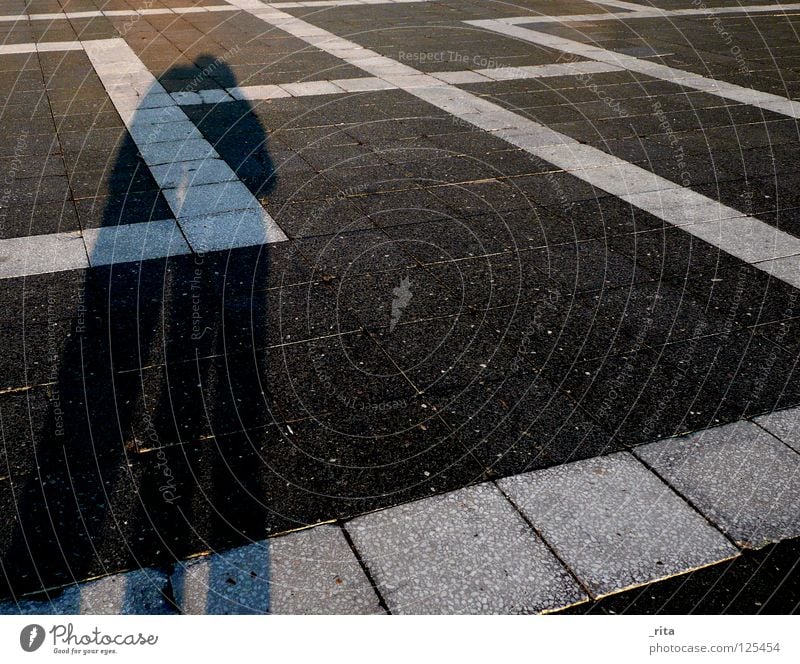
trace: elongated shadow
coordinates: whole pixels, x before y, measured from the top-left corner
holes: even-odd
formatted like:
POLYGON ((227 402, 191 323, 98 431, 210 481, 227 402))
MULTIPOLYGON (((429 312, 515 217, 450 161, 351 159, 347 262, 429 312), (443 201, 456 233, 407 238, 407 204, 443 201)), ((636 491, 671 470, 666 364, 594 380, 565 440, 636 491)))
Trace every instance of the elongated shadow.
MULTIPOLYGON (((115 262, 107 243, 91 254, 70 335, 61 354, 57 380, 49 387, 51 406, 39 430, 34 432, 24 471, 14 477, 17 522, 10 540, 0 544, 0 596, 16 597, 95 576, 140 566, 165 565, 179 557, 263 536, 265 508, 259 478, 261 435, 272 418, 262 393, 267 369, 262 343, 269 324, 265 290, 269 275, 268 254, 264 246, 130 262, 115 262)), ((256 196, 270 192, 276 181, 264 131, 247 102, 238 101, 185 109, 206 138, 256 196)), ((169 210, 133 139, 126 133, 107 181, 108 198, 98 225, 105 229, 171 217, 169 210)), ((232 70, 220 60, 201 56, 193 67, 172 68, 161 77, 175 91, 175 81, 184 81, 184 92, 237 86, 232 70)), ((201 185, 190 177, 179 184, 184 188, 201 185)))

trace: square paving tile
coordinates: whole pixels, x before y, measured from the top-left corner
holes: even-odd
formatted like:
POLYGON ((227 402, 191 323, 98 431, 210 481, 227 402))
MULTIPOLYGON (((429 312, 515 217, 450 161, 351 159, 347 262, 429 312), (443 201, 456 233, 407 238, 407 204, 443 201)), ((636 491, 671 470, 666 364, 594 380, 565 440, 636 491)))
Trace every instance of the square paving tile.
POLYGON ((800 452, 800 408, 791 408, 778 411, 759 417, 755 418, 755 422, 788 445, 797 452, 800 452))
POLYGON ((594 596, 600 596, 724 560, 737 554, 737 549, 666 485, 629 454, 624 452, 500 480, 499 485, 521 509, 558 555, 588 587, 594 596))
POLYGON ((315 528, 219 553, 178 565, 172 578, 178 605, 184 613, 238 614, 247 613, 312 614, 358 614, 383 613, 378 598, 339 528, 335 526, 320 526, 315 528))
POLYGON ((324 525, 270 540, 271 565, 270 612, 276 614, 367 614, 385 613, 379 604, 378 597, 338 526, 324 525))
POLYGON ((800 535, 800 455, 753 423, 737 422, 728 425, 695 433, 687 436, 660 441, 636 449, 636 453, 712 521, 741 545, 758 548, 770 542, 800 535))
POLYGON ((392 613, 430 614, 511 613, 531 613, 568 605, 586 598, 580 588, 533 531, 492 484, 482 484, 420 502, 404 505, 357 518, 346 526, 392 613))

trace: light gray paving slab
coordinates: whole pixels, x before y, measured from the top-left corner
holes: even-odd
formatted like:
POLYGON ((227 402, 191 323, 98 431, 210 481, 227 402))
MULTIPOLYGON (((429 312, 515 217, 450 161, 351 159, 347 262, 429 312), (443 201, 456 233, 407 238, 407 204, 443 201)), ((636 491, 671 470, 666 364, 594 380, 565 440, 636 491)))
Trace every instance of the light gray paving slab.
POLYGON ((199 159, 201 160, 183 161, 153 166, 151 170, 155 180, 162 189, 167 189, 185 186, 190 186, 237 180, 236 176, 226 161, 219 159, 199 159))
POLYGON ((266 211, 261 208, 181 218, 178 222, 193 250, 202 253, 210 251, 223 251, 237 248, 287 240, 287 237, 266 211))
POLYGON ((493 484, 487 483, 360 517, 348 523, 346 527, 391 611, 395 613, 426 614, 533 613, 568 605, 586 598, 579 586, 493 484))
POLYGON ((29 43, 27 44, 8 44, 0 45, 0 55, 31 53, 35 53, 37 49, 37 43, 29 43))
POLYGON ((732 218, 683 226, 685 231, 709 243, 719 247, 731 254, 749 263, 755 264, 761 269, 779 278, 790 277, 793 272, 787 268, 792 262, 782 266, 782 270, 773 265, 769 271, 773 260, 800 255, 800 239, 792 236, 784 237, 785 233, 753 217, 740 216, 732 218))
POLYGON ((281 614, 375 614, 384 613, 374 590, 339 527, 331 525, 322 525, 317 527, 269 540, 271 559, 270 613, 281 614))
POLYGON ((592 185, 617 196, 622 196, 665 189, 673 188, 675 184, 657 175, 630 163, 615 163, 598 167, 581 173, 580 177, 592 185))
POLYGON ((439 79, 427 74, 419 73, 405 73, 401 74, 385 73, 381 78, 401 89, 408 90, 415 88, 425 88, 446 86, 447 84, 439 79))
POLYGON ((218 154, 210 144, 204 139, 189 139, 185 140, 143 144, 139 146, 139 151, 143 159, 148 166, 153 166, 183 161, 190 161, 219 158, 218 154))
POLYGON ((797 452, 800 452, 800 408, 789 408, 755 418, 755 422, 778 438, 797 452))
POLYGON ((97 580, 68 587, 59 594, 53 594, 50 600, 25 600, 0 602, 0 614, 7 615, 11 614, 100 615, 159 615, 175 613, 174 609, 166 598, 168 583, 168 575, 158 570, 147 568, 110 576, 97 580))
POLYGON ((587 169, 593 169, 601 167, 622 166, 628 163, 612 155, 597 150, 589 146, 573 143, 565 143, 567 144, 544 147, 538 152, 540 157, 566 171, 571 171, 587 169))
POLYGON ((344 91, 332 82, 328 81, 310 81, 304 82, 280 84, 280 87, 293 96, 306 96, 335 94, 340 94, 344 91))
POLYGON ((136 91, 131 89, 124 93, 118 90, 114 96, 114 105, 119 110, 130 110, 156 108, 174 105, 175 101, 169 93, 161 92, 149 91, 143 95, 136 94, 136 91))
POLYGON ((213 214, 245 209, 256 209, 261 206, 246 186, 239 181, 232 181, 169 189, 162 192, 176 217, 189 217, 206 214, 213 214))
POLYGON ((193 139, 202 139, 203 136, 192 122, 185 118, 182 120, 168 123, 150 124, 139 124, 129 127, 129 132, 136 143, 140 146, 150 144, 167 142, 182 141, 193 139))
POLYGON ((270 563, 269 546, 265 541, 176 564, 171 579, 175 602, 183 614, 195 614, 230 615, 235 614, 265 614, 269 611, 270 593, 270 563))
POLYGON ((228 91, 233 98, 237 100, 258 100, 278 98, 285 98, 291 96, 287 91, 277 85, 258 85, 254 86, 246 86, 231 88, 228 91))
POLYGON ((362 614, 383 613, 377 596, 338 526, 326 525, 176 564, 171 579, 176 603, 183 613, 192 614, 362 614))
POLYGON ((738 550, 702 517, 629 453, 616 454, 573 463, 500 480, 499 485, 520 508, 564 562, 587 586, 596 597, 697 568, 735 556, 738 550))
POLYGON ((447 71, 432 73, 432 76, 444 82, 457 85, 462 84, 481 83, 490 80, 487 76, 482 75, 479 71, 474 71, 466 70, 464 71, 447 71))
POLYGON ((213 104, 233 101, 233 99, 226 90, 222 89, 205 89, 196 91, 204 104, 213 104))
POLYGON ((706 517, 743 546, 759 547, 771 542, 800 535, 800 455, 752 422, 743 421, 677 438, 668 439, 637 448, 635 453, 650 465, 667 481, 691 501, 706 517))
POLYGON ((381 79, 373 77, 362 77, 364 78, 336 79, 330 82, 347 92, 352 92, 375 91, 380 90, 395 89, 395 86, 381 79))
POLYGON ((177 105, 157 108, 128 110, 119 110, 120 115, 128 127, 136 127, 143 125, 180 122, 187 119, 185 114, 177 105))
POLYGON ((781 258, 767 260, 756 263, 758 268, 787 283, 797 288, 800 288, 800 256, 794 255, 781 258))
POLYGON ((729 207, 686 188, 676 185, 672 188, 625 195, 621 197, 625 201, 662 219, 666 219, 675 226, 685 226, 693 224, 711 222, 745 216, 745 213, 729 207))
POLYGON ((7 278, 84 268, 88 266, 88 260, 82 237, 79 232, 70 232, 5 239, 0 241, 0 278, 7 278))
POLYGON ((488 68, 477 70, 488 78, 495 81, 500 81, 526 79, 531 77, 530 73, 521 68, 510 66, 502 67, 488 68))
POLYGON ((126 262, 131 262, 192 253, 189 245, 174 220, 159 220, 132 224, 112 226, 95 229, 88 229, 83 232, 90 264, 94 266, 126 262))
POLYGON ((83 45, 77 41, 60 41, 56 42, 43 42, 37 43, 36 48, 37 52, 66 51, 72 51, 83 50, 83 45))
POLYGON ((189 91, 179 91, 171 93, 171 97, 176 104, 183 105, 198 105, 204 103, 201 97, 197 92, 189 91))

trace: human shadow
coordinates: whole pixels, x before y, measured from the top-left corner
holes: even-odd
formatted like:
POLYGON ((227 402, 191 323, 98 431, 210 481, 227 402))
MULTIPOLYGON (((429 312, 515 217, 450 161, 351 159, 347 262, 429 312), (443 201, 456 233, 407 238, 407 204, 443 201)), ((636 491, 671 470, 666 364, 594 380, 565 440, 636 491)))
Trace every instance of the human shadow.
MULTIPOLYGON (((263 341, 269 326, 266 289, 270 277, 266 246, 118 262, 113 242, 96 244, 79 291, 79 304, 58 361, 57 379, 49 387, 49 404, 29 442, 22 435, 5 443, 25 447, 23 468, 14 476, 17 516, 11 539, 0 545, 0 597, 14 597, 133 567, 163 565, 190 554, 263 537, 265 503, 258 476, 263 431, 273 418, 263 385, 267 370, 263 341)), ((275 186, 276 176, 269 154, 267 136, 246 100, 184 108, 204 137, 256 196, 266 194, 275 186)), ((136 141, 125 132, 107 180, 107 196, 99 226, 105 234, 123 226, 164 219, 167 206, 136 141)), ((175 81, 185 81, 183 92, 236 87, 235 75, 223 60, 201 55, 192 67, 173 67, 159 78, 168 92, 182 91, 175 81)), ((180 187, 200 186, 189 177, 180 187)), ((148 92, 163 93, 160 83, 148 92)))

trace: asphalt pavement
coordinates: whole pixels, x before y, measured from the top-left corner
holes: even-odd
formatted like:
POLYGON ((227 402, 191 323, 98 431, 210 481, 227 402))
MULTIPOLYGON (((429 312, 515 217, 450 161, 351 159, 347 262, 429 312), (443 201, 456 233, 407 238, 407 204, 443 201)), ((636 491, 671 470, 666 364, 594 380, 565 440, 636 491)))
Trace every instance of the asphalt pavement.
POLYGON ((746 612, 796 610, 800 480, 800 163, 797 159, 800 110, 800 4, 677 0, 600 1, 364 0, 265 3, 258 0, 0 0, 0 510, 0 612, 293 613, 746 612))

